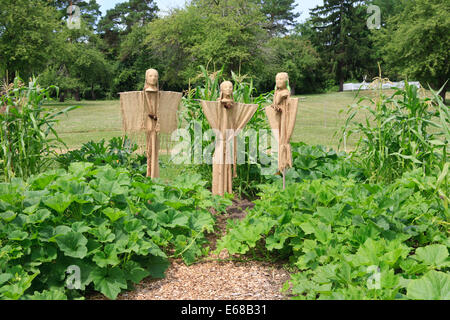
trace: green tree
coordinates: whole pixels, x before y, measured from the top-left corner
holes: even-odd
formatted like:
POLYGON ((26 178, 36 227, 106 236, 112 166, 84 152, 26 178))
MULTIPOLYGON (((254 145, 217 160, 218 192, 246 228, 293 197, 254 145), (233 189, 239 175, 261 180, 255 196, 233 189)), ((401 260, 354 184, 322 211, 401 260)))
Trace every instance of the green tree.
POLYGON ((262 27, 265 18, 255 3, 241 0, 231 0, 224 2, 218 2, 203 0, 194 0, 184 9, 175 10, 168 16, 154 21, 147 26, 146 49, 143 54, 153 55, 160 62, 161 68, 160 72, 162 83, 172 88, 184 88, 186 83, 198 76, 198 65, 210 65, 211 70, 214 63, 219 70, 224 65, 226 75, 232 71, 246 73, 254 68, 258 58, 262 53, 262 47, 268 38, 262 27))
POLYGON ((267 19, 267 23, 266 28, 272 36, 286 34, 288 31, 288 27, 292 27, 296 25, 295 21, 300 15, 299 13, 295 13, 294 11, 297 5, 295 0, 259 0, 257 1, 261 8, 261 12, 265 15, 267 19))
POLYGON ((370 4, 378 6, 380 8, 381 18, 381 26, 385 26, 387 21, 390 17, 395 15, 401 12, 404 7, 404 4, 405 0, 368 0, 367 3, 369 6, 370 4))
POLYGON ((445 94, 449 87, 450 69, 450 42, 448 38, 450 27, 449 4, 447 0, 412 0, 406 2, 403 11, 399 14, 392 17, 388 20, 386 28, 374 31, 377 43, 384 61, 389 69, 411 80, 418 80, 424 85, 428 84, 435 90, 443 88, 440 94, 445 102, 445 94))
POLYGON ((40 0, 48 3, 54 7, 58 10, 60 19, 66 18, 69 16, 68 9, 71 4, 80 8, 80 17, 91 29, 95 29, 99 18, 101 17, 100 5, 94 0, 85 1, 79 0, 40 0))
POLYGON ((361 0, 324 0, 324 5, 315 8, 311 10, 311 21, 314 30, 313 41, 319 51, 321 52, 323 60, 327 62, 329 71, 332 71, 338 81, 340 91, 343 90, 344 81, 348 78, 355 77, 361 77, 369 72, 374 68, 372 44, 369 39, 370 31, 367 27, 366 23, 367 19, 367 11, 361 0))
POLYGON ((86 21, 82 20, 81 25, 79 29, 69 29, 65 26, 62 31, 54 36, 59 38, 58 43, 61 43, 58 48, 58 54, 49 62, 45 71, 40 75, 41 83, 47 86, 52 85, 57 85, 60 89, 60 101, 63 101, 71 92, 77 101, 82 97, 92 99, 96 99, 99 97, 104 97, 111 86, 113 70, 113 64, 107 61, 104 53, 100 50, 101 44, 101 40, 97 34, 95 34, 86 21))
MULTIPOLYGON (((118 56, 117 68, 113 83, 113 92, 120 92, 132 90, 142 90, 144 83, 144 73, 143 71, 151 67, 162 71, 161 59, 149 48, 149 45, 144 41, 148 35, 148 26, 141 27, 136 25, 129 34, 122 39, 118 56)), ((166 58, 170 61, 170 55, 166 58)))
POLYGON ((312 40, 314 37, 315 33, 314 26, 310 19, 307 19, 307 20, 301 23, 299 23, 295 26, 294 31, 293 33, 307 40, 312 40))
POLYGON ((9 73, 8 78, 13 79, 17 71, 25 79, 34 73, 36 74, 44 69, 48 61, 57 54, 58 40, 55 36, 61 28, 61 24, 57 17, 56 9, 42 2, 34 2, 27 0, 0 0, 0 69, 9 73))
POLYGON ((83 97, 96 100, 99 92, 103 97, 109 88, 111 83, 112 67, 105 58, 102 52, 99 51, 95 46, 83 44, 76 44, 74 49, 75 57, 72 67, 75 75, 81 82, 83 91, 83 97))
POLYGON ((95 100, 100 97, 105 97, 111 85, 111 79, 113 72, 113 67, 105 58, 102 52, 92 45, 83 43, 68 43, 64 50, 60 52, 60 57, 50 64, 40 76, 40 82, 44 85, 52 84, 58 86, 60 90, 60 101, 62 102, 71 92, 76 100, 79 101, 82 97, 95 100))
MULTIPOLYGON (((63 103, 68 96, 69 92, 76 93, 77 88, 81 87, 80 81, 74 77, 72 77, 67 68, 65 64, 61 64, 55 63, 50 65, 39 75, 39 79, 40 83, 44 86, 56 85, 59 89, 59 101, 63 103)), ((78 93, 77 100, 80 100, 79 90, 78 88, 78 93)))
POLYGON ((298 93, 312 92, 316 91, 320 88, 321 76, 318 72, 320 64, 320 58, 318 53, 309 41, 305 40, 298 36, 287 36, 282 38, 276 38, 272 39, 269 45, 274 51, 272 64, 271 76, 270 80, 273 86, 275 74, 279 72, 288 72, 289 76, 291 90, 293 94, 298 93))
POLYGON ((159 9, 154 0, 130 0, 117 4, 114 8, 107 11, 106 15, 99 21, 99 31, 111 50, 110 54, 116 58, 121 43, 122 37, 130 33, 135 25, 142 27, 154 20, 157 16, 159 9))

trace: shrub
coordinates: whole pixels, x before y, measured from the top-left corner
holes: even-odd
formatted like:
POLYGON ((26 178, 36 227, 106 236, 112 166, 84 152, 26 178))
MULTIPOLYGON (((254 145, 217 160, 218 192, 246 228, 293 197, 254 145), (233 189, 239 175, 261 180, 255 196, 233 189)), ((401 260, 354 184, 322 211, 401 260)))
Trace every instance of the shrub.
MULTIPOLYGON (((287 183, 293 183, 322 178, 326 179, 330 179, 334 177, 345 177, 354 179, 357 181, 364 181, 365 177, 362 170, 351 160, 345 152, 338 152, 321 145, 310 146, 302 142, 298 143, 291 143, 292 149, 293 167, 286 171, 286 179, 287 183)), ((282 176, 280 175, 266 176, 266 181, 281 184, 282 176)))
POLYGON ((126 168, 131 172, 145 176, 146 172, 146 155, 134 154, 138 147, 136 144, 132 143, 131 140, 126 137, 114 137, 107 144, 103 138, 100 142, 91 141, 82 145, 81 149, 72 150, 58 156, 56 160, 64 169, 68 169, 71 163, 76 162, 89 162, 98 166, 103 165, 109 165, 115 168, 119 167, 126 168))

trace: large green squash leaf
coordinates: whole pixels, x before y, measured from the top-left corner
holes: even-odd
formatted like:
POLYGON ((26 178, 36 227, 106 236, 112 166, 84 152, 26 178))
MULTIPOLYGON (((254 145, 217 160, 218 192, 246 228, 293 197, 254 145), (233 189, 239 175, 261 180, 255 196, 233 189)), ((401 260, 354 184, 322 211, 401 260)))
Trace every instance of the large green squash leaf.
POLYGON ((101 267, 105 267, 109 265, 114 266, 118 265, 120 262, 120 260, 117 255, 117 251, 116 250, 112 244, 109 244, 104 247, 103 251, 99 251, 94 254, 93 260, 97 265, 101 267))
POLYGON ((127 279, 137 284, 142 280, 150 275, 150 272, 141 267, 139 264, 133 261, 130 261, 126 263, 124 267, 126 272, 125 274, 126 274, 127 279))
POLYGON ((103 294, 110 299, 116 299, 118 294, 120 293, 122 289, 126 289, 127 285, 125 276, 122 270, 116 267, 111 269, 103 268, 97 268, 92 271, 92 279, 95 285, 95 289, 99 291, 103 294))
POLYGON ((439 267, 445 264, 449 255, 447 247, 445 245, 437 244, 433 244, 425 247, 421 247, 416 250, 416 258, 426 264, 430 266, 439 267))
POLYGON ((450 275, 445 273, 432 270, 423 277, 415 280, 411 280, 407 288, 407 297, 412 299, 427 300, 450 300, 450 275))
POLYGON ((66 256, 83 259, 86 255, 88 250, 86 245, 88 241, 82 234, 74 232, 70 232, 56 238, 56 242, 61 250, 63 251, 66 256))
POLYGON ((46 206, 56 211, 61 214, 67 209, 74 200, 73 196, 68 194, 58 193, 57 195, 51 196, 46 197, 43 201, 46 206))

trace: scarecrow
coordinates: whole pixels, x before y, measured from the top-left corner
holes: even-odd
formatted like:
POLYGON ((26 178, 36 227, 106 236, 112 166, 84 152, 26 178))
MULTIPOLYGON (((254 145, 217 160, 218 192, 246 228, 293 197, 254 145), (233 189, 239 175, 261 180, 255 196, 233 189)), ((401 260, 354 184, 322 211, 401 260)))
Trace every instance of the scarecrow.
POLYGON ((294 130, 296 119, 299 99, 290 97, 291 95, 288 87, 289 79, 286 72, 276 74, 276 88, 273 100, 273 104, 265 109, 272 130, 278 143, 278 171, 283 174, 283 190, 285 187, 285 175, 286 169, 292 167, 292 154, 290 140, 294 130))
POLYGON ((128 133, 145 132, 146 136, 147 177, 155 178, 159 178, 159 165, 158 158, 160 145, 159 138, 159 133, 170 134, 177 129, 177 110, 182 98, 182 94, 177 92, 159 91, 159 78, 158 71, 154 69, 146 70, 144 90, 140 91, 126 92, 120 93, 121 108, 123 123, 123 130, 128 133))
POLYGON ((235 102, 233 96, 233 84, 229 81, 224 81, 220 87, 220 98, 216 101, 201 101, 202 109, 204 114, 216 135, 215 148, 213 159, 212 193, 215 195, 223 195, 226 193, 232 194, 232 178, 237 176, 236 169, 236 164, 237 160, 236 151, 237 136, 256 112, 258 105, 254 104, 245 104, 235 102), (234 175, 232 172, 232 163, 234 166, 234 175), (233 148, 230 146, 233 142, 233 148))

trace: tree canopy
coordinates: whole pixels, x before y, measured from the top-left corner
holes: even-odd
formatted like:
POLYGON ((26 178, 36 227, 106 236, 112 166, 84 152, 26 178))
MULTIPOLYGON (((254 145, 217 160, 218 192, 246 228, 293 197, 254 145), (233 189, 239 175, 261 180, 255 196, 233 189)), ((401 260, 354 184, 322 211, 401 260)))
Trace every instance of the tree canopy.
POLYGON ((450 43, 449 39, 450 29, 449 2, 445 0, 412 0, 405 3, 405 7, 400 14, 392 16, 388 21, 387 27, 381 30, 375 35, 380 48, 380 52, 388 69, 410 79, 418 80, 425 86, 430 85, 435 91, 443 87, 441 95, 445 100, 445 93, 449 87, 450 69, 450 43))
POLYGON ((378 61, 382 66, 383 72, 393 80, 417 80, 438 90, 449 78, 449 29, 448 0, 324 0, 323 4, 311 9, 309 18, 300 22, 297 2, 293 0, 190 0, 185 6, 161 15, 155 0, 124 0, 102 15, 97 0, 15 0, 0 0, 0 77, 11 79, 17 73, 24 77, 38 74, 45 83, 59 85, 62 100, 66 97, 93 99, 119 96, 117 92, 142 89, 144 70, 151 67, 160 70, 161 87, 173 90, 184 90, 191 84, 195 84, 200 66, 207 66, 210 71, 223 69, 226 77, 233 73, 252 77, 258 91, 273 91, 275 73, 285 71, 290 74, 291 89, 297 93, 305 93, 325 91, 338 85, 341 90, 345 81, 370 79, 378 75, 378 61), (72 3, 80 8, 81 23, 79 28, 69 28, 67 24, 69 18, 68 7, 72 3), (367 22, 370 17, 369 4, 380 7, 381 19, 380 29, 370 29, 367 22))
POLYGON ((36 4, 27 0, 19 0, 15 1, 5 0, 0 0, 0 65, 4 72, 9 71, 9 80, 17 73, 27 76, 40 71, 44 68, 47 62, 55 56, 55 49, 59 48, 61 44, 58 40, 57 33, 61 28, 61 24, 58 20, 57 12, 55 8, 44 3, 39 3, 39 10, 36 10, 36 4))
POLYGON ((368 68, 373 61, 370 61, 370 54, 371 44, 368 39, 370 32, 366 24, 366 7, 362 5, 362 1, 358 0, 325 0, 323 6, 319 6, 311 10, 311 22, 313 31, 312 40, 319 49, 323 52, 323 56, 327 62, 328 70, 332 71, 339 83, 340 92, 343 90, 343 85, 345 80, 351 78, 362 78, 363 75, 368 73, 368 68))

